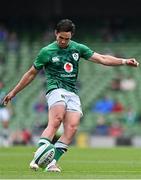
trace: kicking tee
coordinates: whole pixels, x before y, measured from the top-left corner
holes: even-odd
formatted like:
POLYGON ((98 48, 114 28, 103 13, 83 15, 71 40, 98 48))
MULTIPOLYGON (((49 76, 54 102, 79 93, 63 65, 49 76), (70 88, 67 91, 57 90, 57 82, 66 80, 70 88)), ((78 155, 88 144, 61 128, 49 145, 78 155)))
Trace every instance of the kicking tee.
POLYGON ((47 92, 48 92, 54 89, 61 88, 65 89, 72 92, 77 93, 76 83, 78 74, 78 67, 80 58, 83 58, 87 60, 92 56, 94 52, 91 49, 84 45, 76 42, 74 41, 70 41, 68 47, 63 49, 59 47, 57 42, 56 41, 41 49, 39 53, 34 62, 34 67, 38 70, 44 68, 45 74, 47 81, 47 92))

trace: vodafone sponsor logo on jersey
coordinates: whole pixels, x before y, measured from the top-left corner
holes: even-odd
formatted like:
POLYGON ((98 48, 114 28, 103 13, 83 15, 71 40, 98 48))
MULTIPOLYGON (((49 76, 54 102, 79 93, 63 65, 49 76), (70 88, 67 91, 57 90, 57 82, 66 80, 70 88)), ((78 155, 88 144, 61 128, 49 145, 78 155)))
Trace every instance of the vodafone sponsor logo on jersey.
POLYGON ((64 64, 64 67, 65 71, 69 73, 73 71, 73 65, 72 64, 67 62, 67 63, 64 64))

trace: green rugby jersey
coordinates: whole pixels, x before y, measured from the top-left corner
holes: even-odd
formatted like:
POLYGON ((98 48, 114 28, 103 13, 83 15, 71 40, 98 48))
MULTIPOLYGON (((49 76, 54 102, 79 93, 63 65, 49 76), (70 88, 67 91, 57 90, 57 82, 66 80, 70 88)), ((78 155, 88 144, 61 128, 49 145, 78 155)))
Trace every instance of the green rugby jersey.
POLYGON ((63 88, 69 91, 77 93, 76 83, 78 74, 78 70, 79 58, 83 58, 87 60, 93 55, 93 51, 89 48, 86 46, 82 44, 80 44, 74 41, 70 41, 68 47, 63 49, 59 47, 56 41, 47 46, 41 49, 41 50, 36 58, 34 62, 34 67, 38 70, 44 68, 47 81, 47 92, 53 89, 59 88, 63 88))

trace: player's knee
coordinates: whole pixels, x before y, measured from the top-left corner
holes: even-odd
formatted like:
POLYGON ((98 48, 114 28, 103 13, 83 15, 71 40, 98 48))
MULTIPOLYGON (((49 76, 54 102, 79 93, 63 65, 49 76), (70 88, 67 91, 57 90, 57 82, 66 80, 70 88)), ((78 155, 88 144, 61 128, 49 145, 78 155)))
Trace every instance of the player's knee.
POLYGON ((78 129, 78 125, 72 124, 71 123, 68 127, 68 131, 71 132, 73 133, 71 134, 75 134, 78 129))
POLYGON ((61 115, 56 115, 54 118, 54 127, 58 128, 60 125, 63 119, 63 116, 61 115))
POLYGON ((69 126, 65 127, 64 132, 65 137, 67 140, 67 141, 69 145, 72 141, 72 140, 74 137, 77 131, 78 127, 79 126, 75 125, 71 124, 72 125, 67 125, 69 126))
POLYGON ((62 122, 63 120, 64 115, 62 114, 57 114, 56 113, 55 118, 57 122, 62 122))

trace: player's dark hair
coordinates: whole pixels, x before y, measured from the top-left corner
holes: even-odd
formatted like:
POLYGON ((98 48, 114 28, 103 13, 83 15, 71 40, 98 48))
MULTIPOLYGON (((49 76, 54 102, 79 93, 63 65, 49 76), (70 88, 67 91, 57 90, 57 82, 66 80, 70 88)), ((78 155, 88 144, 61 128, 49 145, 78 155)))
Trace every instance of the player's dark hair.
POLYGON ((62 19, 64 20, 59 21, 57 25, 56 26, 56 31, 59 32, 71 32, 73 35, 75 32, 75 25, 71 20, 67 19, 62 19))

